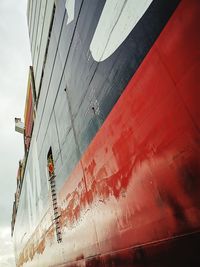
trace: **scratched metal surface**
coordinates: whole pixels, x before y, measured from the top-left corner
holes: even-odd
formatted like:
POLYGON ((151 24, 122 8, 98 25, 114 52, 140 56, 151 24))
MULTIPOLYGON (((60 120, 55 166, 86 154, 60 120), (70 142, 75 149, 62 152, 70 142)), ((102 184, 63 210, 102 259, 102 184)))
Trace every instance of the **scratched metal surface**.
MULTIPOLYGON (((199 117, 199 54, 200 40, 198 33, 200 4, 197 0, 181 1, 174 14, 170 17, 178 2, 154 1, 128 37, 114 53, 111 57, 100 63, 95 62, 89 53, 89 46, 105 2, 76 1, 74 21, 67 25, 67 15, 64 7, 65 1, 57 1, 55 15, 41 90, 37 114, 25 176, 15 230, 16 253, 18 266, 75 266, 125 266, 145 266, 162 255, 167 259, 167 250, 180 264, 180 249, 184 250, 185 258, 198 260, 197 253, 197 246, 199 235, 189 235, 192 232, 199 231, 200 208, 199 189, 199 117), (47 153, 51 145, 55 161, 56 181, 61 217, 63 243, 57 245, 52 218, 51 202, 46 170, 47 153), (174 237, 188 234, 183 241, 174 237), (187 252, 187 243, 194 247, 187 252), (149 244, 159 241, 154 247, 149 244), (138 251, 133 249, 138 246, 142 246, 138 251), (169 17, 169 22, 161 33, 169 17)), ((157 266, 171 266, 169 262, 157 266)), ((183 259, 182 266, 188 264, 183 259)))

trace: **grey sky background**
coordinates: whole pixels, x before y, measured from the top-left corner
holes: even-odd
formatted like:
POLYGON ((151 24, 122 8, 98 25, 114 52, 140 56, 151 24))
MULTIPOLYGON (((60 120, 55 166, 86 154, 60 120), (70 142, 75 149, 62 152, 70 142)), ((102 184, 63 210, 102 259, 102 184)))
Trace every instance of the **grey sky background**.
POLYGON ((26 21, 26 10, 27 0, 0 0, 0 183, 1 181, 0 188, 0 267, 15 267, 12 240, 10 236, 10 228, 12 209, 16 187, 16 177, 18 166, 18 161, 23 158, 23 137, 14 131, 14 117, 21 117, 23 119, 28 76, 28 69, 31 64, 29 46, 28 31, 26 21))

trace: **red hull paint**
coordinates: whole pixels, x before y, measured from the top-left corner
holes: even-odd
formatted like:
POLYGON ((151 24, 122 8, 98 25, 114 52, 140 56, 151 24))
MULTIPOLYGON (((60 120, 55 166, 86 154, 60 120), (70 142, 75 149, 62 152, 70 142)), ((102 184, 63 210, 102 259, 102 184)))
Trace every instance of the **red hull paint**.
MULTIPOLYGON (((200 76, 198 76, 200 53, 199 17, 200 5, 199 1, 182 1, 176 11, 127 87, 125 91, 84 155, 80 163, 67 181, 60 195, 63 218, 63 222, 69 227, 75 228, 84 220, 84 226, 80 228, 87 233, 76 232, 74 238, 84 238, 78 242, 80 247, 89 247, 84 253, 84 257, 97 254, 104 254, 164 239, 171 239, 200 229, 200 197, 199 193, 200 183, 199 157, 200 153, 199 138, 200 114, 198 105, 200 98, 200 76), (83 239, 87 236, 87 240, 83 239)), ((170 249, 171 244, 180 239, 166 242, 166 251, 170 249)), ((181 255, 180 250, 175 244, 177 255, 181 255)), ((68 227, 63 230, 68 236, 68 227)), ((111 265, 124 266, 124 263, 111 265)), ((176 254, 175 250, 171 251, 172 255, 176 254)), ((98 266, 94 264, 87 266, 98 266)), ((191 239, 189 244, 193 244, 191 239)))

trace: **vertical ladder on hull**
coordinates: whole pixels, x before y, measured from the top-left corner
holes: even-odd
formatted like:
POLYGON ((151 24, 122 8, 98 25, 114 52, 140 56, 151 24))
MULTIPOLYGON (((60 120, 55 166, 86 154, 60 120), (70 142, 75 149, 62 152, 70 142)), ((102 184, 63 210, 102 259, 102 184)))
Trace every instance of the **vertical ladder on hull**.
POLYGON ((58 209, 57 197, 56 188, 56 179, 55 181, 56 176, 54 172, 54 166, 52 152, 50 147, 50 149, 48 155, 48 162, 49 178, 51 194, 53 207, 54 217, 55 228, 56 230, 57 241, 59 244, 62 240, 62 236, 60 224, 60 215, 58 209))

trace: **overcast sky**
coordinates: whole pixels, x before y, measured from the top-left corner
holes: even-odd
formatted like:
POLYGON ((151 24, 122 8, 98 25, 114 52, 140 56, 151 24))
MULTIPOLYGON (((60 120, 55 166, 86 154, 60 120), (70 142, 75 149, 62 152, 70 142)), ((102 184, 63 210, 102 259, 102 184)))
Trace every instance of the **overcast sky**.
POLYGON ((18 165, 18 161, 23 158, 23 140, 22 136, 14 131, 14 118, 19 116, 23 118, 28 76, 28 69, 31 62, 29 48, 28 32, 26 22, 26 4, 27 0, 0 0, 0 154, 0 210, 0 267, 11 267, 15 266, 14 260, 12 239, 10 237, 10 227, 12 208, 16 186, 16 177, 18 165))

